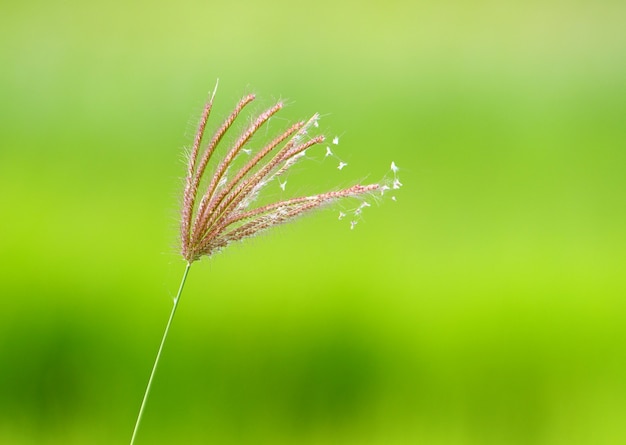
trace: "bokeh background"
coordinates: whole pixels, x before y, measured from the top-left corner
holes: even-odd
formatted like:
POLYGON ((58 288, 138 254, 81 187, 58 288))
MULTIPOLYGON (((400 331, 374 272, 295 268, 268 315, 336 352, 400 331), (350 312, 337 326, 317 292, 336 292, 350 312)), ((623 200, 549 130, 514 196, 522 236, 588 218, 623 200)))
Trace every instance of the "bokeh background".
POLYGON ((318 156, 296 191, 307 191, 306 180, 324 188, 384 177, 395 160, 404 186, 396 198, 369 208, 354 232, 335 209, 325 211, 236 246, 193 267, 160 367, 137 443, 232 444, 626 444, 626 3, 617 1, 351 1, 179 2, 113 1, 102 3, 68 1, 2 1, 0 11, 0 444, 128 444, 148 375, 184 265, 176 252, 177 216, 183 166, 182 148, 189 144, 206 96, 220 78, 215 117, 224 115, 243 93, 256 92, 265 106, 278 97, 289 100, 280 122, 295 121, 319 110, 326 134, 342 136, 336 152, 350 165, 341 172, 318 156))

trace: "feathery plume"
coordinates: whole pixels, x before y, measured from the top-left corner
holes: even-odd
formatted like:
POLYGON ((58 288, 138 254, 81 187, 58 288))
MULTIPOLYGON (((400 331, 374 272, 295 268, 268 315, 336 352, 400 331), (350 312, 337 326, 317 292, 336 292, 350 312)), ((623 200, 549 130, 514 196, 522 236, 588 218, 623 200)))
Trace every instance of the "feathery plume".
MULTIPOLYGON (((301 215, 346 197, 358 197, 381 189, 382 184, 355 185, 346 189, 288 199, 257 207, 252 207, 261 190, 274 179, 282 176, 302 157, 307 149, 325 141, 324 135, 310 136, 310 129, 318 127, 319 114, 314 114, 307 122, 298 122, 283 130, 254 155, 248 144, 254 135, 277 113, 284 107, 280 101, 256 117, 230 147, 223 158, 219 160, 205 181, 208 185, 199 199, 200 187, 207 172, 209 161, 223 137, 246 106, 256 99, 254 95, 244 96, 212 138, 200 156, 200 148, 215 95, 214 91, 204 109, 190 154, 182 205, 181 232, 181 251, 185 260, 190 264, 204 256, 209 256, 234 242, 245 239, 274 226, 288 222, 301 215), (241 150, 253 157, 237 171, 229 181, 226 175, 241 150)), ((286 182, 279 179, 279 185, 284 191, 286 182)), ((340 171, 347 164, 340 160, 339 167, 340 171)), ((327 156, 333 154, 327 146, 327 156)), ((338 144, 338 136, 332 142, 338 144)))

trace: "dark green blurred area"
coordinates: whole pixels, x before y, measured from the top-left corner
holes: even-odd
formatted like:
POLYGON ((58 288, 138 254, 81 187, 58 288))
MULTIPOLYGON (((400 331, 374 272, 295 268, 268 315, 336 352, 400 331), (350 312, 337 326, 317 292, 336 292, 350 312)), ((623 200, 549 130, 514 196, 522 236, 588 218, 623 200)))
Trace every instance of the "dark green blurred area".
POLYGON ((241 444, 626 444, 626 56, 625 5, 621 2, 285 2, 116 2, 102 4, 70 2, 4 2, 0 23, 0 444, 97 444, 128 443, 150 369, 184 265, 176 252, 177 212, 183 166, 182 146, 190 143, 206 95, 220 77, 215 116, 222 117, 244 92, 254 91, 268 103, 280 96, 290 101, 282 117, 293 122, 319 110, 326 133, 342 135, 337 151, 350 165, 342 171, 314 160, 304 178, 323 188, 381 178, 396 161, 404 187, 396 197, 370 209, 354 231, 330 209, 236 246, 193 266, 136 443, 241 444))

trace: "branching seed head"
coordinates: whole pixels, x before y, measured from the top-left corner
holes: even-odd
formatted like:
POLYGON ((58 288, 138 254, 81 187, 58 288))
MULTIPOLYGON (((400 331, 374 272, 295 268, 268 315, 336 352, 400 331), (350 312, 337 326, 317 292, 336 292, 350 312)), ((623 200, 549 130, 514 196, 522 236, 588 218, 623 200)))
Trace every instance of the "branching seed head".
MULTIPOLYGON (((318 127, 319 114, 315 114, 307 121, 298 122, 283 130, 258 151, 249 146, 249 141, 284 105, 280 101, 256 117, 227 149, 224 156, 212 162, 212 157, 221 141, 245 107, 255 99, 255 95, 248 95, 242 98, 202 151, 201 146, 215 95, 214 90, 203 111, 190 153, 182 204, 181 227, 182 256, 190 263, 219 251, 233 242, 250 237, 266 229, 289 221, 313 210, 347 197, 382 196, 387 189, 398 189, 401 185, 397 177, 397 166, 392 162, 393 179, 379 183, 353 186, 345 189, 308 196, 297 197, 257 206, 252 206, 262 189, 274 179, 278 179, 279 186, 284 191, 287 182, 280 178, 302 157, 308 148, 321 144, 326 140, 323 135, 314 136, 310 134, 311 130, 318 127), (242 167, 236 169, 233 162, 242 151, 248 160, 242 167), (209 164, 213 165, 211 173, 207 174, 209 164)), ((340 171, 347 165, 327 147, 326 155, 338 158, 340 171)), ((356 217, 370 204, 362 198, 362 204, 353 212, 356 217)), ((336 136, 331 143, 338 144, 339 140, 336 136)), ((356 226, 356 220, 351 220, 351 227, 356 226)), ((339 219, 346 215, 342 212, 339 219)))

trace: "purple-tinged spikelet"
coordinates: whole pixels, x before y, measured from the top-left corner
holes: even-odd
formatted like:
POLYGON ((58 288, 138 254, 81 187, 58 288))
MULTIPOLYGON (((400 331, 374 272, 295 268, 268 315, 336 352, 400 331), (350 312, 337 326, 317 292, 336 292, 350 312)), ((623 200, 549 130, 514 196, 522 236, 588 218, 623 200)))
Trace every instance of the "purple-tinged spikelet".
MULTIPOLYGON (((272 180, 280 177, 303 156, 307 149, 325 141, 324 135, 310 136, 311 127, 318 127, 319 114, 313 115, 309 120, 295 123, 280 133, 228 179, 227 174, 238 154, 242 151, 252 156, 252 150, 247 147, 248 142, 263 125, 284 106, 281 101, 260 114, 229 147, 223 158, 216 162, 212 172, 206 180, 207 186, 199 199, 200 185, 204 177, 211 158, 223 137, 245 107, 255 99, 255 95, 248 95, 241 99, 233 111, 215 133, 200 157, 202 141, 209 116, 213 105, 214 91, 203 111, 190 154, 183 197, 181 221, 181 247, 183 257, 190 263, 219 251, 233 242, 250 237, 266 229, 289 221, 301 215, 346 197, 355 197, 372 194, 376 191, 381 195, 392 187, 397 188, 401 185, 397 179, 397 167, 392 163, 394 181, 390 186, 380 183, 357 185, 341 190, 288 199, 256 207, 251 206, 261 190, 272 180)), ((355 216, 369 204, 365 200, 355 212, 355 216)), ((340 160, 339 170, 348 164, 340 160)), ((333 144, 338 144, 338 137, 334 137, 333 144)), ((280 186, 284 189, 286 182, 280 182, 280 186)), ((327 147, 327 156, 332 153, 327 147)))

